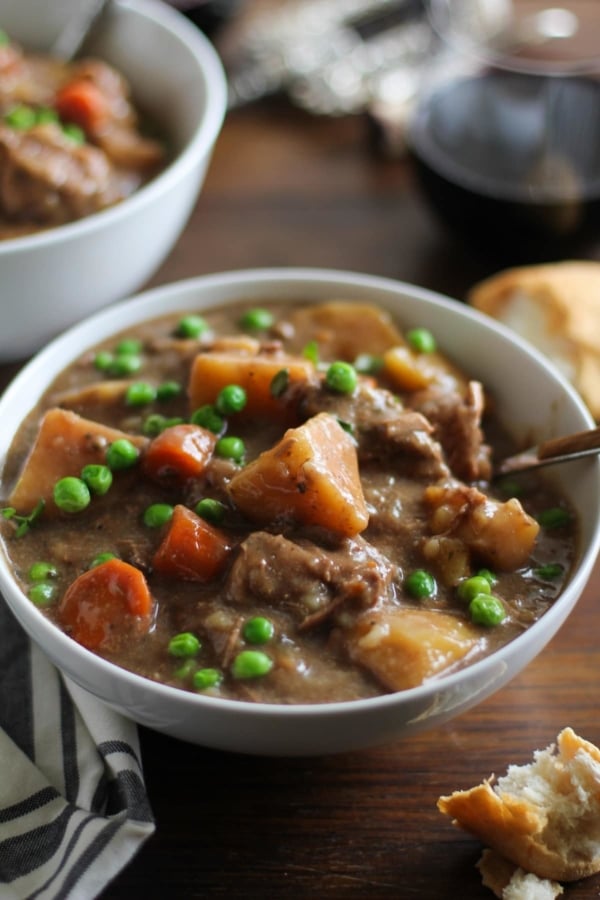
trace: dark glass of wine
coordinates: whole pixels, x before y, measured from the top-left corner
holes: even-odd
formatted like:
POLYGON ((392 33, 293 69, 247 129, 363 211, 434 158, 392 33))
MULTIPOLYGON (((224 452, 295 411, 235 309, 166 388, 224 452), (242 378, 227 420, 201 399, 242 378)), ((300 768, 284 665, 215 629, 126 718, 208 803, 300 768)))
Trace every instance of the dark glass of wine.
POLYGON ((551 9, 537 0, 430 0, 430 11, 436 42, 409 127, 408 144, 423 193, 450 230, 474 251, 506 264, 549 260, 584 254, 600 237, 600 9, 597 0, 568 0, 551 9))

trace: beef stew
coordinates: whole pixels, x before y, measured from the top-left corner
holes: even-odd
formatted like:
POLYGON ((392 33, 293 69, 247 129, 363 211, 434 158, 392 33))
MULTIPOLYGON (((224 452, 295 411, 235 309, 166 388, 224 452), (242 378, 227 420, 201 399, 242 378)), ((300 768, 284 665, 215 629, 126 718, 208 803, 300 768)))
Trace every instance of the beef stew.
POLYGON ((95 58, 67 62, 45 55, 27 53, 0 30, 0 239, 12 238, 71 222, 118 203, 130 195, 164 168, 167 158, 165 143, 149 135, 131 98, 129 86, 123 76, 107 63, 95 58))
POLYGON ((554 603, 577 557, 577 520, 562 496, 541 474, 490 483, 492 457, 513 449, 489 395, 437 346, 436 336, 420 328, 403 332, 387 313, 373 306, 342 301, 298 303, 234 306, 155 320, 110 340, 65 369, 20 428, 3 474, 3 544, 19 583, 47 617, 90 650, 145 677, 187 690, 227 698, 282 704, 344 701, 408 689, 473 663, 522 633, 554 603))

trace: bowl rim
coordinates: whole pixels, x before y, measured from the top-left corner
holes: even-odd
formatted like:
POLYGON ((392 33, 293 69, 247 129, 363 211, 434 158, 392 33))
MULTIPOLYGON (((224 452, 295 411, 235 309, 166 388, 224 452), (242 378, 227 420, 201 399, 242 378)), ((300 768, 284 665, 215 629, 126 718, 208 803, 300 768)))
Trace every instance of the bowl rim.
MULTIPOLYGON (((515 344, 545 370, 582 416, 592 425, 592 417, 577 392, 549 360, 531 344, 507 327, 477 310, 436 291, 396 279, 346 270, 305 267, 271 267, 241 269, 196 276, 149 289, 103 309, 74 325, 36 354, 15 377, 0 398, 0 416, 4 406, 16 403, 31 377, 44 373, 47 363, 66 352, 65 366, 70 365, 82 352, 115 333, 148 319, 185 309, 193 294, 199 289, 205 292, 223 287, 229 289, 263 285, 324 287, 328 284, 362 290, 372 289, 397 297, 404 294, 433 308, 445 307, 515 344), (81 333, 88 337, 81 343, 81 333), (116 318, 118 324, 109 328, 116 318)), ((407 704, 455 690, 472 681, 486 683, 485 674, 496 666, 506 666, 506 660, 519 655, 520 648, 530 643, 532 634, 550 630, 541 624, 553 623, 549 633, 525 664, 541 651, 573 609, 588 579, 600 549, 600 514, 591 531, 588 547, 580 549, 576 569, 563 592, 542 617, 523 633, 485 657, 462 669, 412 688, 368 698, 332 702, 287 704, 243 701, 193 693, 149 679, 98 656, 69 637, 28 600, 13 576, 4 549, 0 550, 0 588, 12 613, 31 636, 27 621, 41 628, 58 654, 63 650, 85 669, 87 682, 96 675, 117 679, 127 686, 156 693, 162 701, 245 717, 272 719, 283 715, 287 718, 318 717, 390 709, 403 702, 407 704)), ((600 481, 600 458, 588 458, 584 463, 594 467, 600 481)), ((59 369, 51 369, 51 375, 33 401, 37 401, 59 369)), ((67 677, 80 684, 80 680, 60 665, 67 677)), ((8 448, 14 434, 12 430, 7 443, 8 448)), ((52 655, 37 641, 44 653, 52 655)), ((29 413, 23 412, 19 422, 29 413)))
POLYGON ((119 203, 76 220, 26 235, 0 240, 0 258, 50 247, 54 244, 83 238, 92 232, 112 227, 128 216, 138 213, 166 193, 192 170, 200 159, 208 157, 223 124, 227 108, 227 82, 223 66, 217 51, 203 32, 175 8, 157 0, 114 0, 120 7, 157 23, 176 37, 191 50, 205 87, 205 107, 195 130, 185 146, 159 174, 119 203))

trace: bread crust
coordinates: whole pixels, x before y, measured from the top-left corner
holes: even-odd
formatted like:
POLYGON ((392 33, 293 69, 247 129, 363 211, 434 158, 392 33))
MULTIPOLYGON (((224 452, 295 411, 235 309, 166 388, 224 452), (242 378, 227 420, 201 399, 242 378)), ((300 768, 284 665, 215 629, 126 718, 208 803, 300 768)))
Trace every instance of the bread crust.
MULTIPOLYGON (((515 865, 542 878, 557 881, 570 881, 590 876, 600 871, 600 851, 591 857, 575 847, 555 849, 548 846, 544 830, 549 822, 548 809, 519 794, 518 789, 511 793, 493 787, 493 777, 468 790, 454 792, 450 795, 440 797, 437 804, 440 811, 452 818, 453 823, 479 838, 484 845, 493 849, 515 865)), ((596 764, 600 763, 600 749, 581 738, 570 728, 565 728, 558 736, 556 745, 552 745, 542 752, 547 762, 552 765, 563 790, 574 790, 569 779, 569 769, 576 755, 582 753, 596 764)), ((600 817, 600 766, 591 765, 591 778, 593 782, 593 814, 600 817)), ((531 767, 519 767, 524 770, 531 767)))
MULTIPOLYGON (((600 262, 592 261, 569 260, 562 262, 516 267, 502 271, 474 285, 467 295, 468 304, 504 323, 510 318, 510 307, 516 296, 526 297, 528 302, 535 307, 544 326, 544 337, 560 339, 568 357, 569 367, 573 369, 572 380, 596 419, 600 419, 600 262)), ((531 335, 525 335, 535 344, 537 339, 531 335)))

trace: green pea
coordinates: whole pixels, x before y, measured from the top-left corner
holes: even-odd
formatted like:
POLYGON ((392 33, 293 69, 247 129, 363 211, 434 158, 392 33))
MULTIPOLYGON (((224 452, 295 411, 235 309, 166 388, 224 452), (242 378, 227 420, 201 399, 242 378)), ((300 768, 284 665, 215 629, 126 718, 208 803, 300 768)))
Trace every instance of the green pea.
POLYGON ((496 485, 503 497, 511 498, 522 496, 524 492, 524 488, 522 482, 515 478, 506 477, 501 479, 496 485))
POLYGON ((139 355, 143 348, 143 343, 140 339, 133 337, 128 337, 119 341, 115 348, 115 353, 118 355, 139 355))
POLYGON ((146 382, 135 382, 128 386, 125 396, 125 403, 129 406, 140 406, 152 403, 157 398, 157 389, 152 385, 146 382))
POLYGON ((562 576, 564 572, 564 567, 558 563, 550 563, 534 569, 534 574, 539 578, 543 580, 553 580, 562 576))
POLYGON ((217 686, 223 681, 223 675, 219 670, 212 668, 202 668, 195 672, 192 677, 192 685, 199 691, 203 691, 217 686))
POLYGON ((98 351, 94 357, 94 367, 101 371, 109 371, 114 361, 114 355, 109 351, 105 350, 103 351, 98 351))
POLYGON ((144 435, 152 437, 156 436, 162 432, 167 426, 168 419, 164 415, 153 413, 145 418, 142 424, 142 431, 144 435))
POLYGON ((491 586, 489 580, 480 575, 475 575, 467 578, 460 582, 457 588, 457 595, 460 600, 468 604, 473 598, 479 594, 491 594, 491 586))
POLYGON ((197 661, 192 658, 186 658, 182 664, 178 666, 174 673, 177 678, 184 680, 190 679, 197 669, 197 661))
POLYGON ((56 589, 55 585, 45 582, 39 582, 30 588, 29 593, 29 597, 34 604, 39 607, 44 607, 53 603, 56 595, 56 589))
POLYGON ((126 438, 121 438, 110 444, 106 451, 106 462, 110 469, 114 471, 126 469, 130 468, 135 465, 141 452, 126 438))
POLYGON ((98 495, 105 495, 111 487, 113 478, 111 470, 106 465, 98 464, 88 464, 81 470, 81 477, 92 493, 98 495))
POLYGON ((88 569, 96 568, 95 567, 113 559, 118 558, 115 553, 109 551, 103 552, 96 555, 89 564, 88 569))
POLYGON ((172 518, 174 509, 171 505, 164 503, 155 503, 146 508, 143 515, 143 521, 146 526, 154 528, 160 527, 167 523, 172 518))
POLYGON ((57 507, 63 511, 69 513, 74 513, 82 511, 89 505, 91 498, 89 489, 85 482, 80 478, 72 476, 67 476, 57 481, 53 490, 53 498, 57 507))
POLYGON ((190 632, 184 632, 178 634, 171 638, 168 645, 168 651, 170 655, 180 658, 195 657, 201 649, 201 643, 197 637, 190 632))
POLYGON ((5 123, 12 128, 19 130, 27 130, 33 127, 36 123, 36 114, 34 108, 24 105, 18 105, 13 107, 5 114, 4 119, 5 123))
POLYGON ((420 327, 409 330, 405 336, 411 348, 418 353, 433 353, 437 348, 437 344, 433 335, 428 329, 420 327))
POLYGON ((274 320, 274 316, 270 311, 263 308, 255 308, 245 312, 240 319, 239 324, 242 329, 252 331, 264 331, 272 327, 274 320))
POLYGON ((473 622, 482 626, 491 627, 498 625, 505 619, 506 613, 502 601, 494 595, 487 593, 474 595, 469 604, 469 613, 473 622))
POLYGON ((219 439, 215 446, 215 454, 222 458, 231 459, 237 463, 241 463, 245 454, 245 446, 244 442, 241 438, 233 436, 227 436, 219 439))
POLYGON ((545 510, 540 513, 537 518, 538 523, 545 529, 552 529, 562 527, 571 523, 571 516, 568 511, 560 507, 553 507, 545 510))
POLYGON ((219 414, 214 406, 207 404, 200 407, 193 412, 191 418, 191 422, 207 429, 216 434, 220 434, 223 431, 225 424, 223 417, 219 414))
POLYGON ((487 580, 490 586, 493 586, 498 580, 497 576, 490 570, 485 568, 481 568, 483 569, 478 570, 477 575, 487 580))
POLYGON ((242 634, 245 640, 253 644, 263 644, 269 642, 273 637, 275 630, 273 623, 267 618, 260 616, 255 616, 245 622, 242 630, 242 634))
POLYGON ((31 565, 28 574, 29 580, 36 582, 41 582, 45 581, 49 578, 57 577, 58 571, 54 564, 43 561, 37 561, 31 565))
POLYGON ((50 107, 42 107, 36 110, 36 124, 58 123, 59 119, 57 111, 50 107))
POLYGON ((232 673, 235 678, 240 679, 250 679, 264 676, 270 672, 273 666, 273 661, 268 655, 260 651, 252 650, 243 650, 234 659, 232 665, 232 673))
POLYGON ((326 384, 329 388, 337 393, 350 394, 355 390, 358 380, 356 371, 351 364, 343 361, 335 361, 328 368, 325 377, 326 384))
POLYGON ((189 314, 183 317, 179 320, 175 332, 177 336, 185 338, 197 339, 208 330, 208 325, 204 318, 198 315, 189 314))
POLYGON ((183 389, 182 385, 176 381, 166 381, 157 386, 156 393, 157 400, 166 401, 174 398, 178 396, 182 393, 183 389))
POLYGON ((62 127, 62 131, 65 137, 76 145, 80 146, 85 143, 85 133, 83 129, 74 123, 65 123, 62 127))
POLYGON ((203 498, 195 505, 195 513, 209 523, 217 525, 222 523, 226 512, 226 506, 221 501, 211 498, 203 498))
POLYGON ((375 374, 381 370, 383 366, 383 357, 374 354, 362 353, 354 360, 354 367, 356 371, 362 374, 366 374, 371 375, 375 374))
POLYGON ((404 588, 410 596, 416 599, 421 599, 430 598, 434 596, 437 590, 437 585, 433 576, 428 572, 422 569, 417 569, 410 573, 404 580, 404 588))
POLYGON ((216 410, 220 415, 225 416, 241 411, 245 407, 247 400, 246 391, 242 386, 235 384, 224 386, 217 396, 215 403, 216 410))
POLYGON ((133 375, 141 369, 142 365, 142 359, 138 354, 130 353, 120 353, 113 357, 107 369, 108 373, 113 376, 122 377, 133 375))
POLYGON ((2 29, 0 29, 0 47, 2 47, 10 45, 10 39, 7 33, 2 29))

